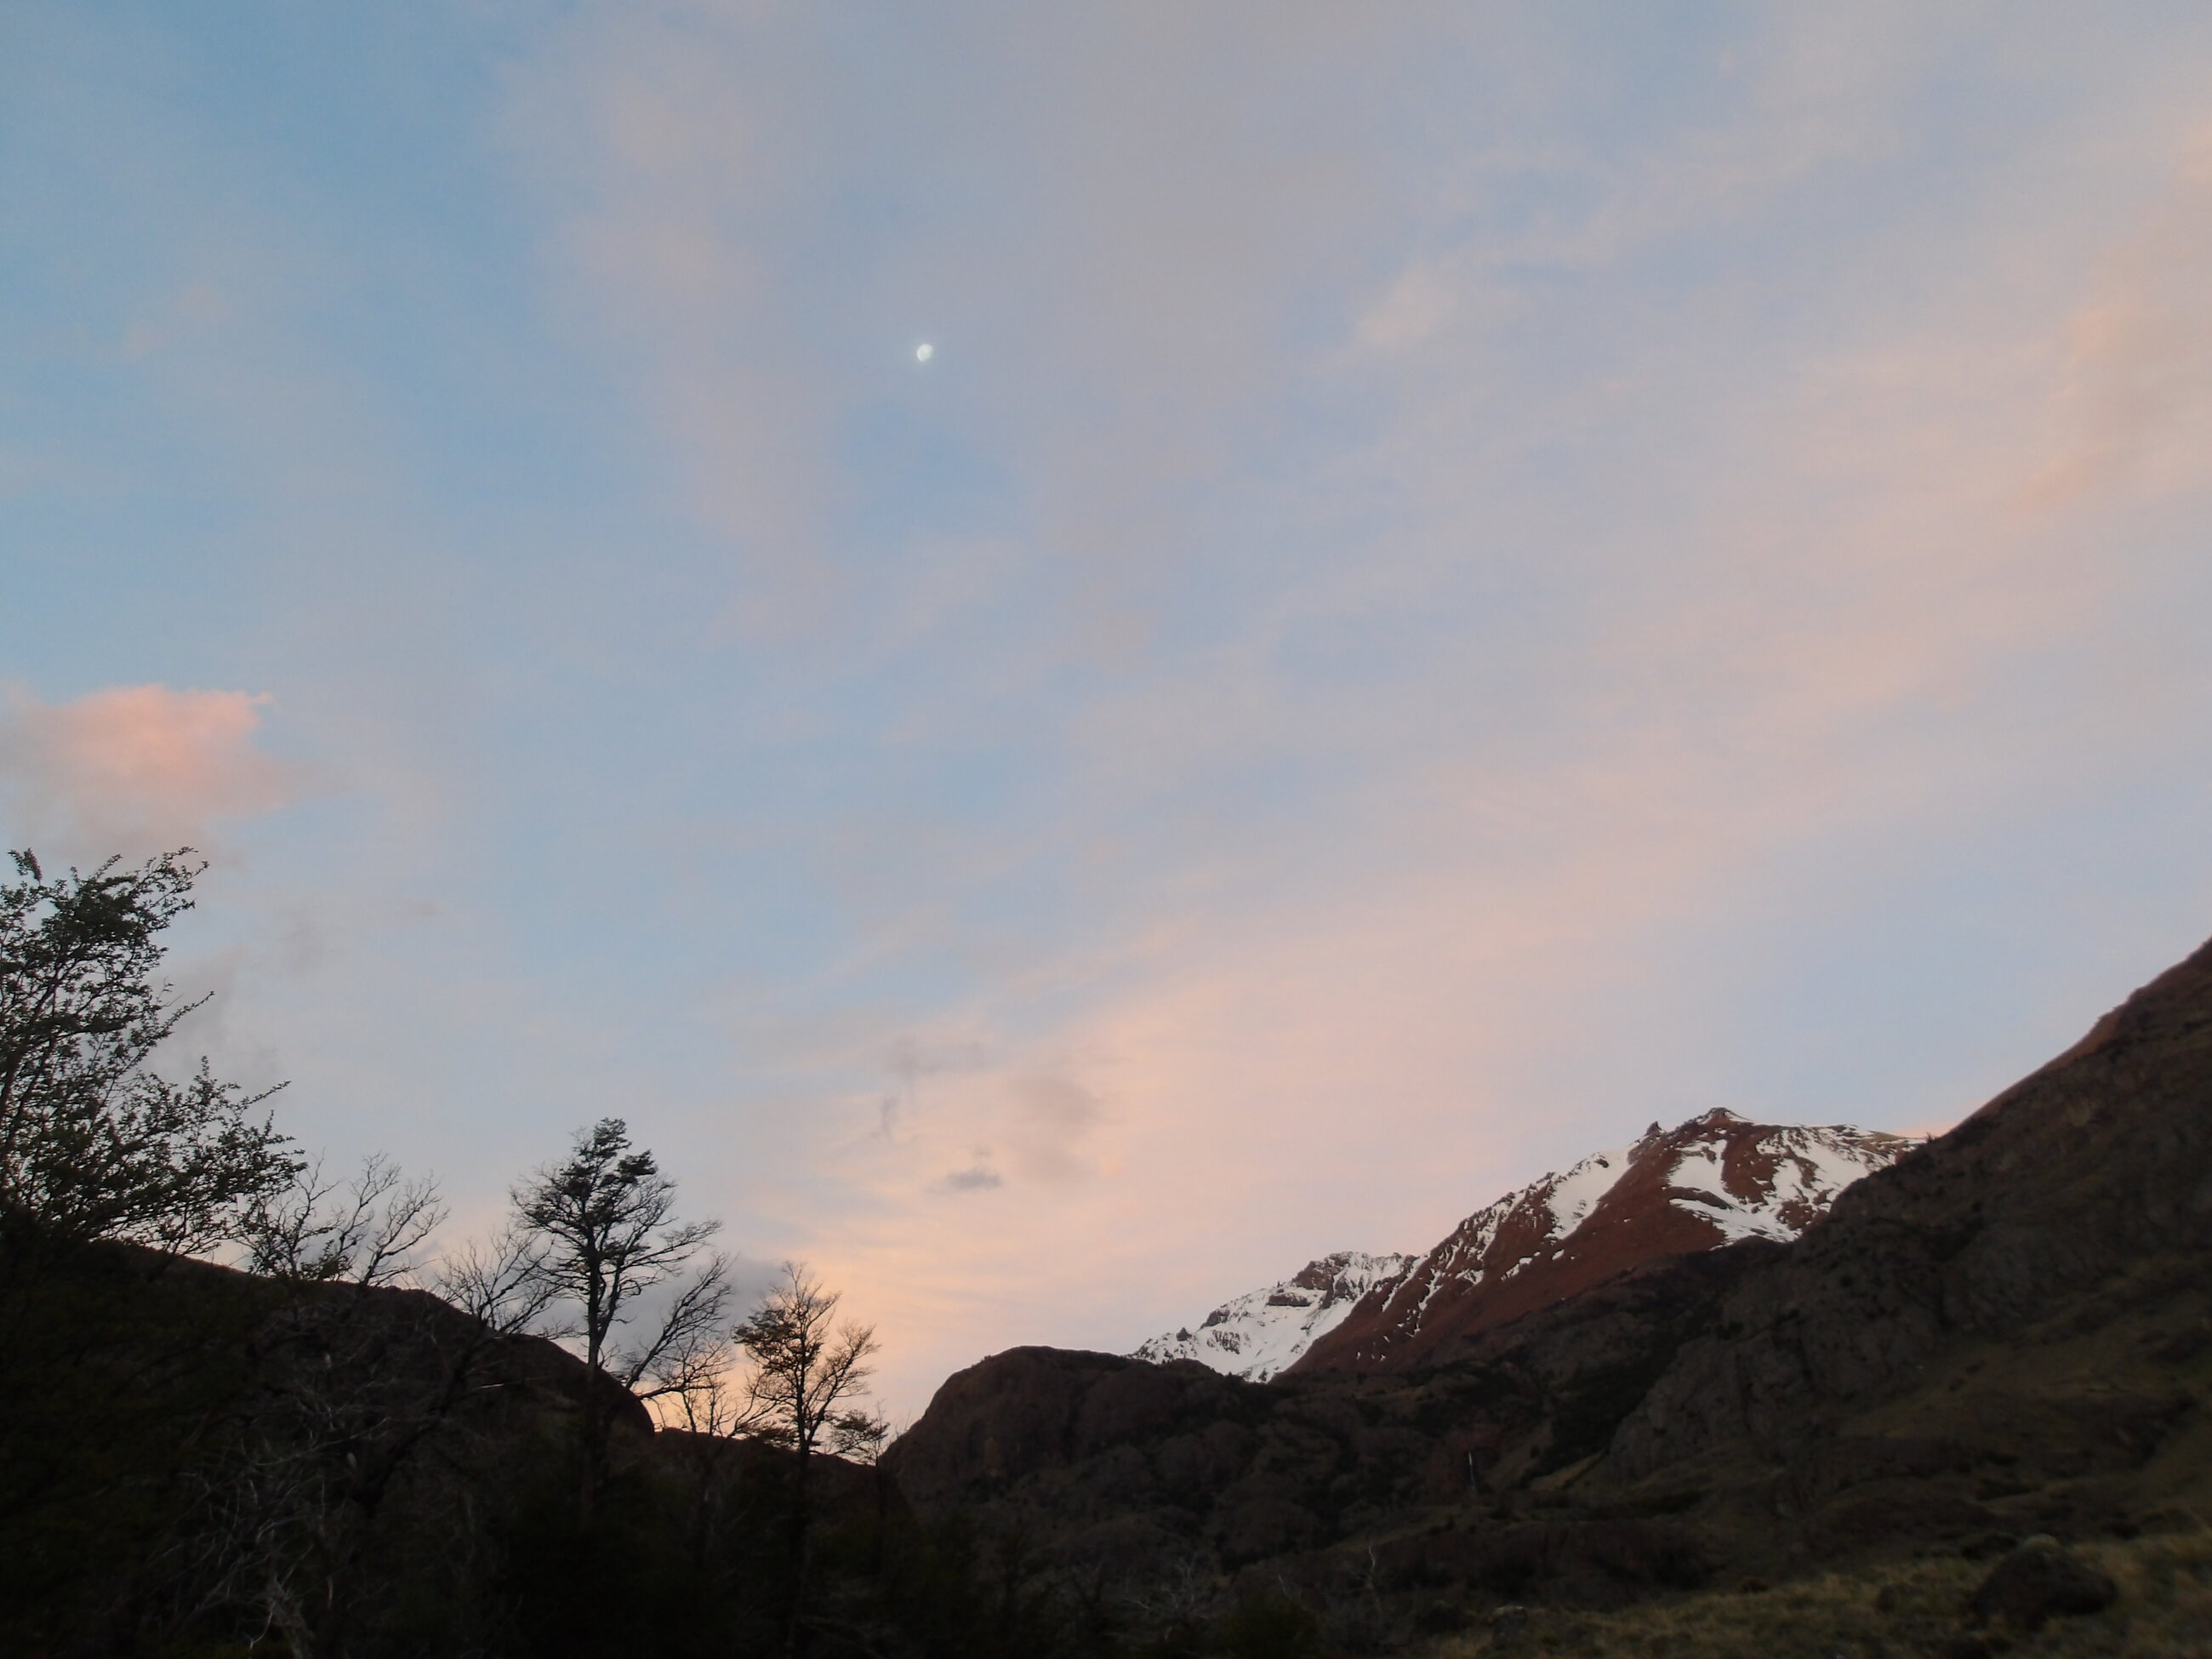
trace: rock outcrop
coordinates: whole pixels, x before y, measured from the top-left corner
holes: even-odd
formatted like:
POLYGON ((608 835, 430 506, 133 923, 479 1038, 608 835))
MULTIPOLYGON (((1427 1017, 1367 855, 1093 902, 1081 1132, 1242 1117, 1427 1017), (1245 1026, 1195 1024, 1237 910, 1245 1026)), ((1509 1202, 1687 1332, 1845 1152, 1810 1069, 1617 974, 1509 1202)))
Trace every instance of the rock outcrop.
MULTIPOLYGON (((1785 1445, 1850 1405, 1912 1388, 1946 1351, 1981 1340, 2056 1345, 2153 1307, 2172 1307, 2172 1323, 2203 1315, 2190 1300, 2212 1255, 2212 946, 2207 946, 2106 1015, 2081 1043, 1990 1103, 1956 1128, 1856 1186, 1840 1199, 1828 1221, 1730 1295, 1715 1330, 1687 1348, 1619 1429, 1610 1462, 1621 1475, 1641 1474, 1733 1443, 1785 1445)), ((2085 1386, 2081 1411, 2094 1414, 2093 1394, 2119 1411, 2118 1376, 2085 1386)))

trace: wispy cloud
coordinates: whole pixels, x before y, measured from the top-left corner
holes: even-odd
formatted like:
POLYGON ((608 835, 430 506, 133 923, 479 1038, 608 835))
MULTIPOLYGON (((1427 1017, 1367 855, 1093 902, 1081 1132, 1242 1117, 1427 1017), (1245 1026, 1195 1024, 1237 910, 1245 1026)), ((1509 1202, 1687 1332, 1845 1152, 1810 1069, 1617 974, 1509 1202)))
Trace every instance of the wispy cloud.
POLYGON ((1971 1103, 2202 926, 2212 676, 2200 531, 2208 489, 2204 84, 2212 14, 1892 3, 1785 9, 1138 0, 1109 8, 590 0, 557 9, 448 8, 371 51, 303 21, 295 73, 261 82, 219 33, 53 8, 7 78, 5 205, 66 258, 29 284, 33 384, 78 388, 73 416, 0 432, 0 491, 32 519, 55 615, 118 618, 75 635, 8 613, 15 674, 130 688, 0 714, 0 776, 17 838, 105 848, 221 837, 305 793, 249 696, 137 684, 264 686, 343 802, 255 826, 265 868, 229 887, 236 1024, 336 1134, 385 1138, 483 1212, 578 1123, 620 1109, 755 1258, 810 1255, 884 1331, 903 1401, 993 1346, 1128 1341, 1328 1248, 1419 1246, 1478 1200, 1650 1121, 1704 1108, 1918 1123, 1971 1103))
POLYGON ((2066 374, 2058 392, 2061 452, 2036 472, 2023 494, 2034 507, 2053 508, 2126 485, 2159 495, 2199 489, 2212 469, 2212 325, 2201 299, 2212 283, 2212 136, 2198 139, 2166 195, 2151 208, 2140 227, 2102 258, 2093 292, 2070 320, 2067 333, 2066 374))
MULTIPOLYGON (((1557 148, 1540 165, 1589 181, 1580 217, 1481 230, 1512 169, 1454 176, 1428 206, 1460 239, 1371 284, 1333 279, 1343 325, 1298 350, 1165 349, 1133 337, 1103 386, 1189 389, 1190 405, 1120 432, 1048 412, 1025 431, 1024 474, 1080 503, 1127 475, 1175 499, 1146 445, 1164 434, 1224 476, 1203 423, 1330 398, 1374 411, 1307 477, 1241 485, 1231 508, 1200 493, 1155 519, 1102 504, 1084 534, 1039 545, 1139 568, 1165 536, 1185 604, 1219 585, 1219 625, 1107 677, 1055 732, 1056 836, 1084 825, 1100 855, 1055 871, 1103 909, 1081 946, 985 973, 963 1016, 993 1061, 931 1081, 894 1140, 817 1142, 821 1252, 884 1314, 919 1380, 1019 1328, 1038 1340, 1133 1340, 1174 1294, 1194 1306, 1327 1247, 1416 1248, 1480 1199, 1626 1123, 1707 1106, 1891 1123, 1964 1108, 2035 1049, 1960 1059, 1884 1098, 1747 1096, 1741 1053, 1766 1045, 1719 950, 1757 958, 1782 928, 1843 928, 1868 886, 1972 844, 2080 769, 2156 763, 2134 696, 2099 686, 2112 641, 2083 635, 2084 617, 2134 617, 2176 574, 2166 555, 2045 514, 2052 453, 2092 454, 2108 531, 2150 503, 2200 498, 2212 475, 2185 437, 2192 374, 2083 390, 2172 359, 2147 322, 2086 348, 2084 319, 2191 268, 2189 185, 2084 265, 2070 224, 2030 246, 2002 203, 1932 238, 1923 223, 1871 228, 1826 276, 1767 245, 1769 216, 1808 213, 1840 172, 1887 166, 1939 40, 1903 15, 1844 31, 1785 25, 1742 53, 1734 100, 1626 162, 1557 148), (1741 257, 1771 268, 1659 306, 1644 283, 1654 264, 1741 257), (1365 516, 1359 556, 1313 557, 1306 538, 1365 516), (1825 319, 1808 330, 1762 282, 1800 282, 1825 319), (988 1175, 989 1205, 942 1208, 946 1192, 988 1175), (2118 465, 2106 432, 2166 459, 2118 465)), ((857 827, 855 896, 979 883, 1025 853, 1014 826, 857 827)), ((1139 280, 1094 290, 1039 268, 1038 333, 1146 322, 1244 333, 1282 289, 1261 278, 1239 315, 1210 309, 1209 270, 1170 307, 1139 280)), ((1328 260, 1291 232, 1268 247, 1284 283, 1321 279, 1328 260)), ((1130 243, 1190 272, 1205 245, 1147 233, 1130 243)), ((1150 212, 1194 211, 1206 180, 1150 212)))

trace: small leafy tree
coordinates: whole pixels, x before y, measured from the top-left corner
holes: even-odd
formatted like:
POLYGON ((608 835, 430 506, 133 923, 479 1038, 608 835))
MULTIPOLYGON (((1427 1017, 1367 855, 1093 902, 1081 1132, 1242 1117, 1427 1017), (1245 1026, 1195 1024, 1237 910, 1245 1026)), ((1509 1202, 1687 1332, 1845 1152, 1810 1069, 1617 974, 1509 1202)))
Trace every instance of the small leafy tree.
POLYGON ((185 848, 125 870, 112 858, 88 874, 48 878, 31 852, 10 854, 16 880, 0 884, 0 1217, 17 1239, 64 1243, 120 1237, 181 1253, 203 1250, 234 1234, 244 1214, 301 1168, 259 1107, 275 1090, 252 1094, 212 1078, 205 1064, 180 1083, 150 1070, 152 1054, 201 1003, 178 1000, 155 976, 165 950, 162 932, 191 905, 191 885, 203 869, 185 848))
POLYGON ((801 1263, 785 1262, 780 1279, 733 1334, 750 1364, 744 1385, 749 1406, 746 1425, 756 1437, 792 1451, 786 1651, 795 1655, 803 1646, 811 1524, 811 1460, 822 1452, 873 1461, 889 1431, 883 1420, 860 1406, 861 1393, 873 1373, 867 1362, 878 1348, 872 1328, 836 1322, 839 1294, 827 1290, 801 1263))
POLYGON ((720 1227, 716 1221, 678 1222, 674 1218, 675 1188, 649 1151, 634 1150, 624 1121, 608 1117, 579 1134, 566 1161, 544 1168, 514 1190, 516 1218, 525 1234, 537 1242, 532 1273, 574 1319, 556 1332, 580 1343, 589 1373, 582 1414, 584 1461, 579 1519, 587 1532, 606 1477, 615 1401, 605 1381, 649 1399, 699 1386, 727 1312, 726 1265, 719 1255, 697 1261, 702 1245, 720 1227), (679 1277, 685 1279, 642 1341, 619 1345, 615 1339, 644 1293, 679 1277))

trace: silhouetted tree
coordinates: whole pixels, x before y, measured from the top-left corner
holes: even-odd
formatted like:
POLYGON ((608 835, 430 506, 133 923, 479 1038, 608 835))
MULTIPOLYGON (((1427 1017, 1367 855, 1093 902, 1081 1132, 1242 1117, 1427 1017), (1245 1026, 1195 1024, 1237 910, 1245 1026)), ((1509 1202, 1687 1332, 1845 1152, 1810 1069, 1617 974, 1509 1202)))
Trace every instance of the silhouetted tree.
POLYGON ((285 1187, 259 1197, 246 1211, 240 1229, 246 1267, 255 1272, 288 1279, 387 1286, 407 1280, 414 1268, 416 1253, 447 1218, 434 1179, 404 1179, 398 1166, 381 1153, 368 1156, 356 1176, 345 1183, 325 1176, 320 1162, 298 1169, 285 1187))
POLYGON ((866 1362, 878 1347, 871 1328, 835 1322, 839 1294, 826 1290, 800 1263, 786 1262, 780 1280, 733 1334, 750 1364, 744 1386, 749 1406, 745 1421, 753 1435, 792 1451, 788 1542, 789 1565, 787 1652, 795 1654, 803 1648, 811 1523, 811 1465, 817 1453, 860 1454, 872 1460, 887 1434, 887 1425, 857 1403, 872 1372, 866 1362))
POLYGON ((717 1255, 696 1267, 700 1248, 720 1227, 716 1221, 678 1222, 674 1218, 675 1188, 648 1151, 634 1150, 623 1120, 607 1117, 579 1134, 566 1161, 542 1169, 513 1194, 519 1224, 537 1243, 532 1274, 574 1318, 558 1333, 580 1343, 590 1374, 582 1414, 584 1462, 579 1518, 587 1532, 607 1474, 608 1446, 617 1397, 603 1384, 609 1380, 635 1395, 664 1395, 699 1386, 726 1313, 726 1263, 717 1255), (688 1273, 688 1280, 667 1304, 645 1340, 618 1346, 614 1340, 645 1291, 688 1273))
POLYGON ((11 853, 16 881, 0 884, 0 1213, 16 1232, 52 1243, 120 1237, 179 1252, 200 1251, 235 1233, 243 1212, 291 1178, 301 1167, 258 1107, 275 1090, 252 1094, 212 1078, 205 1063, 180 1084, 151 1072, 149 1056, 202 1001, 179 1001, 155 976, 164 953, 163 931, 191 905, 190 889, 204 866, 191 863, 187 848, 124 871, 112 858, 91 872, 48 879, 29 851, 11 853))
POLYGON ((559 1291, 544 1268, 547 1244, 518 1219, 511 1217, 505 1229, 489 1240, 471 1241, 445 1251, 428 1276, 429 1288, 444 1300, 474 1317, 491 1334, 502 1336, 522 1334, 536 1328, 559 1291))

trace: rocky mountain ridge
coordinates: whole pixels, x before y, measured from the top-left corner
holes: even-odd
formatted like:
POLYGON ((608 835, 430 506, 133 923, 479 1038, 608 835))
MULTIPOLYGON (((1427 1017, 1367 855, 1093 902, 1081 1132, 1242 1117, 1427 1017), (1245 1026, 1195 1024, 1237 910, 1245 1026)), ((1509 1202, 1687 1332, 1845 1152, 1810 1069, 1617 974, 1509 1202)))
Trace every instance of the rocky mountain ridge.
POLYGON ((1341 1251, 1313 1261, 1288 1279, 1223 1303, 1197 1324, 1147 1340, 1130 1357, 1158 1364, 1192 1359, 1224 1375, 1261 1382, 1288 1370, 1378 1370, 1413 1363, 1453 1342, 1587 1288, 1655 1257, 1692 1252, 1747 1238, 1794 1239, 1826 1212, 1839 1191, 1914 1144, 1899 1137, 1845 1126, 1804 1127, 1755 1124, 1725 1110, 1712 1110, 1665 1132, 1656 1121, 1634 1144, 1596 1153, 1503 1197, 1469 1217, 1424 1256, 1341 1251))
MULTIPOLYGON (((1646 1137, 1629 1161, 1708 1229, 1687 1253, 1662 1254, 1560 1298, 1436 1339, 1401 1362, 1361 1370, 1297 1364, 1261 1386, 1189 1363, 1018 1348, 955 1375, 885 1462, 921 1514, 957 1512, 1091 1588, 1150 1607, 1194 1580, 1291 1594, 1345 1624, 1339 1646, 1368 1653, 1510 1604, 1613 1606, 1659 1592, 1916 1561, 1984 1560, 2040 1535, 2074 1544, 2189 1531, 2212 1506, 2212 945, 2098 1022, 2088 1037, 1954 1128, 1849 1184, 1820 1223, 1785 1241, 1760 1232, 1823 1188, 1820 1158, 1782 1174, 1767 1221, 1711 1249, 1714 1200, 1784 1148, 1756 1146, 1756 1126, 1710 1122, 1673 1157, 1646 1137)), ((1504 1216, 1465 1231, 1463 1263, 1520 1261, 1504 1216)), ((1901 1650, 1960 1652, 1955 1628, 1901 1650)), ((1563 1178, 1543 1201, 1574 1212, 1577 1194, 1563 1178)), ((1323 1341, 1356 1337, 1350 1315, 1323 1341)))
POLYGON ((1916 1143, 1898 1136, 1844 1126, 1763 1125, 1716 1109, 1665 1131, 1656 1122, 1631 1146, 1595 1153, 1563 1172, 1549 1174, 1470 1216, 1399 1279, 1376 1286, 1294 1363, 1301 1371, 1386 1370, 1421 1364, 1479 1333, 1593 1287, 1648 1261, 1705 1250, 1752 1237, 1789 1243, 1823 1217, 1844 1188, 1892 1163, 1916 1143))
POLYGON ((1395 1282, 1419 1258, 1407 1255, 1341 1251, 1317 1259, 1286 1279, 1236 1297, 1209 1312, 1194 1330, 1188 1326, 1147 1340, 1130 1357, 1156 1364, 1192 1359, 1224 1375, 1263 1382, 1285 1370, 1340 1322, 1376 1285, 1395 1282))

